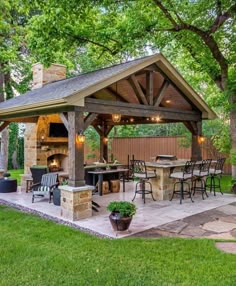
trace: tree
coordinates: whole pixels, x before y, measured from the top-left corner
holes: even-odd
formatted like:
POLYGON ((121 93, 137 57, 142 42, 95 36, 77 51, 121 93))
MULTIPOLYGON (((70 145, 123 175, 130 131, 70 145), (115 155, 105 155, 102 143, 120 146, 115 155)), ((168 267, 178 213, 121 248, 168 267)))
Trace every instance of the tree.
MULTIPOLYGON (((30 72, 31 64, 28 57, 24 39, 25 35, 25 26, 27 19, 28 9, 23 4, 16 0, 2 0, 0 3, 0 75, 0 102, 13 97, 18 93, 22 93, 29 89, 30 72)), ((2 132, 1 158, 2 160, 4 169, 7 170, 8 160, 8 146, 13 142, 8 142, 8 128, 5 128, 2 132)))

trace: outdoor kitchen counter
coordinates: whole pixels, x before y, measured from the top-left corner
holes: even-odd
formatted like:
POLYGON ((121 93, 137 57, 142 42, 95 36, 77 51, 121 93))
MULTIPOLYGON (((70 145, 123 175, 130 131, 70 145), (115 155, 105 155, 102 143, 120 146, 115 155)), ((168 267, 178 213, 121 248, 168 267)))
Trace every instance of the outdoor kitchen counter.
POLYGON ((185 164, 187 160, 178 160, 168 161, 164 160, 166 161, 152 162, 146 162, 147 169, 156 170, 157 177, 155 178, 149 179, 152 184, 153 195, 156 200, 169 200, 171 197, 173 192, 173 188, 175 180, 169 177, 170 174, 174 168, 177 169, 181 169, 185 164))

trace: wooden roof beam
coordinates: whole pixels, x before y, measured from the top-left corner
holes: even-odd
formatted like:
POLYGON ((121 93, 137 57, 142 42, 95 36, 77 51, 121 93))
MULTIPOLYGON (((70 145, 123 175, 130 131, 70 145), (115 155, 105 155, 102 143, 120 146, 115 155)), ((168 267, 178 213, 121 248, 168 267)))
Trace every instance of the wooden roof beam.
POLYGON ((131 75, 130 79, 129 77, 129 82, 131 85, 137 97, 139 102, 145 104, 143 105, 148 105, 148 102, 143 92, 137 79, 135 75, 131 75))
POLYGON ((117 101, 117 102, 101 100, 98 100, 90 98, 85 98, 85 107, 76 107, 76 110, 86 112, 86 111, 101 114, 106 114, 119 113, 123 115, 131 116, 144 117, 151 117, 159 115, 161 118, 166 119, 182 121, 197 121, 201 120, 201 113, 196 111, 187 111, 170 108, 161 107, 147 106, 136 104, 126 103, 117 101))
POLYGON ((160 104, 165 94, 165 92, 167 89, 169 85, 169 82, 165 79, 163 82, 159 92, 157 95, 157 97, 156 97, 154 102, 154 106, 157 106, 157 108, 160 104))
POLYGON ((7 121, 3 122, 2 123, 0 126, 0 132, 1 132, 11 123, 9 122, 5 122, 7 121))
POLYGON ((146 75, 146 95, 148 99, 149 105, 153 105, 153 71, 149 71, 146 75))

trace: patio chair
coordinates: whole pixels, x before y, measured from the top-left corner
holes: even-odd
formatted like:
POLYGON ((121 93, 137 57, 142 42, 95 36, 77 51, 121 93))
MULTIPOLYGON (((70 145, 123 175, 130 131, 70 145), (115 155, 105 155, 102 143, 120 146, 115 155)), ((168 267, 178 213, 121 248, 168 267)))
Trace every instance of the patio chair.
POLYGON ((51 202, 51 198, 53 195, 53 190, 59 185, 58 174, 56 173, 49 173, 43 175, 40 183, 34 184, 33 184, 31 188, 32 190, 32 203, 34 203, 34 198, 37 197, 41 197, 48 196, 49 198, 49 203, 51 202))
POLYGON ((208 195, 206 191, 206 182, 204 178, 205 178, 209 175, 209 171, 212 159, 211 159, 202 160, 202 161, 200 165, 195 165, 196 168, 193 170, 193 174, 194 178, 193 177, 192 192, 193 192, 192 195, 194 196, 196 191, 200 191, 202 194, 202 198, 204 201, 204 193, 208 198, 208 195))
POLYGON ((135 194, 133 199, 132 200, 133 202, 137 194, 141 194, 144 201, 145 204, 145 195, 147 194, 151 194, 153 200, 155 201, 152 190, 152 185, 148 180, 151 178, 155 178, 156 176, 156 172, 154 171, 147 171, 145 161, 141 160, 131 160, 131 164, 133 167, 133 174, 134 178, 138 178, 139 180, 136 184, 135 190, 135 194), (146 184, 150 185, 149 186, 149 189, 146 189, 146 184))
POLYGON ((177 179, 178 181, 174 183, 174 187, 172 196, 170 200, 171 202, 175 194, 179 194, 180 196, 180 204, 182 204, 182 200, 184 199, 184 194, 188 194, 192 202, 194 202, 192 198, 190 184, 186 181, 188 180, 192 180, 193 176, 193 172, 196 161, 187 161, 183 169, 184 170, 173 172, 170 174, 170 178, 177 179), (180 184, 180 188, 181 189, 177 190, 175 188, 177 184, 180 184), (183 188, 185 184, 187 186, 187 190, 183 188))
POLYGON ((31 168, 30 166, 31 175, 32 173, 33 184, 36 184, 41 182, 42 176, 43 175, 47 173, 48 173, 48 169, 47 166, 32 166, 31 168))
POLYGON ((212 191, 214 192, 214 196, 216 196, 215 191, 217 189, 219 189, 220 193, 223 195, 222 191, 221 190, 221 176, 223 173, 223 168, 226 158, 219 158, 215 163, 215 167, 209 169, 209 175, 206 180, 206 188, 209 188, 211 193, 212 191))

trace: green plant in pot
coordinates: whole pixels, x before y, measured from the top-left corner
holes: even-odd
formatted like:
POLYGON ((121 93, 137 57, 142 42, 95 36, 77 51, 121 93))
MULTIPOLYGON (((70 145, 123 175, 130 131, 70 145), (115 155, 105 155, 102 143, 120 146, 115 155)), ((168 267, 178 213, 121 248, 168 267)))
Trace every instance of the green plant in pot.
POLYGON ((110 221, 114 230, 117 231, 123 231, 128 230, 134 214, 136 213, 136 206, 132 203, 125 201, 113 201, 108 204, 107 209, 108 210, 112 212, 109 216, 110 221))

